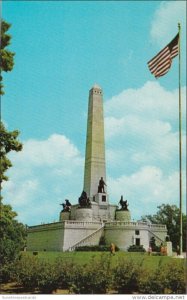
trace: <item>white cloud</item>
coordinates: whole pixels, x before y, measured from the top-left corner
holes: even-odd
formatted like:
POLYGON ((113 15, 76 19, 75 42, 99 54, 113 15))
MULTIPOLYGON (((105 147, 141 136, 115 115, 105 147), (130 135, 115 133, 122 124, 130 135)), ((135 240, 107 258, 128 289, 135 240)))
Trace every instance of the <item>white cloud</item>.
MULTIPOLYGON (((128 114, 132 115, 137 114, 142 116, 147 119, 157 118, 167 120, 175 120, 179 117, 176 112, 178 109, 178 90, 169 91, 163 88, 158 82, 154 81, 147 81, 144 86, 137 89, 128 89, 113 97, 105 103, 105 112, 107 117, 110 116, 119 118, 123 117, 128 114)), ((185 95, 186 89, 182 87, 182 95, 185 104, 185 95)))
POLYGON ((38 191, 37 190, 39 186, 38 180, 36 179, 31 180, 26 178, 19 187, 16 183, 17 182, 14 182, 10 179, 6 184, 6 188, 7 188, 12 199, 13 204, 17 204, 18 201, 20 205, 21 204, 28 202, 27 194, 30 194, 36 191, 38 191))
POLYGON ((45 165, 46 166, 56 166, 63 163, 64 164, 70 162, 72 158, 75 158, 76 164, 79 163, 79 152, 77 148, 63 135, 53 134, 48 139, 43 141, 33 140, 29 140, 24 144, 24 148, 22 152, 17 153, 15 157, 16 161, 23 162, 21 161, 27 160, 29 165, 30 164, 37 166, 45 165))
POLYGON ((128 201, 132 216, 136 219, 145 214, 151 214, 156 212, 157 206, 163 203, 167 203, 174 204, 178 205, 177 201, 178 197, 178 185, 175 183, 178 183, 178 172, 174 172, 167 176, 164 175, 161 169, 154 166, 145 166, 140 169, 136 172, 129 176, 124 175, 118 178, 109 178, 108 180, 110 199, 116 204, 122 194, 128 201))
MULTIPOLYGON (((121 173, 131 174, 134 170, 144 165, 150 164, 158 167, 161 165, 165 172, 170 172, 178 166, 178 90, 170 91, 166 90, 157 82, 147 82, 144 86, 138 89, 128 89, 113 97, 105 103, 106 118, 105 119, 105 125, 107 152, 106 156, 108 161, 110 174, 116 169, 121 173)), ((182 88, 183 110, 183 117, 185 110, 186 87, 182 88)))
POLYGON ((168 122, 164 122, 157 120, 150 120, 148 119, 146 120, 136 115, 128 115, 126 116, 118 119, 113 117, 109 117, 105 119, 106 124, 106 128, 107 138, 110 138, 117 135, 119 136, 124 135, 132 134, 136 134, 138 135, 143 133, 145 135, 154 138, 155 135, 159 134, 163 136, 164 135, 165 135, 171 131, 171 126, 168 122))
POLYGON ((10 158, 13 164, 13 168, 11 168, 9 172, 10 180, 3 185, 3 195, 6 201, 12 204, 15 210, 18 211, 21 221, 31 224, 41 223, 42 221, 46 222, 55 219, 57 220, 60 209, 59 205, 65 198, 69 198, 74 203, 76 203, 82 188, 83 160, 77 148, 72 144, 68 138, 62 135, 53 134, 46 140, 41 141, 35 140, 29 140, 24 143, 22 152, 16 153, 11 153, 10 158))
MULTIPOLYGON (((186 41, 185 29, 186 31, 186 1, 163 1, 160 5, 156 11, 152 21, 151 28, 151 37, 154 42, 159 46, 164 47, 167 42, 169 43, 172 38, 173 38, 175 33, 177 33, 178 29, 178 24, 180 21, 182 28, 182 36, 184 41, 185 39, 186 41)), ((186 46, 185 42, 184 43, 186 46)))
MULTIPOLYGON (((141 215, 155 213, 157 210, 157 206, 163 203, 178 204, 179 192, 178 157, 179 152, 178 143, 178 90, 169 91, 165 89, 157 82, 147 82, 144 86, 138 89, 131 89, 125 90, 105 103, 106 116, 105 120, 106 142, 107 150, 106 154, 108 170, 108 190, 113 203, 118 202, 122 194, 130 201, 130 208, 133 218, 140 218, 141 215)), ((182 130, 185 130, 185 108, 186 88, 184 87, 182 91, 184 125, 182 130)), ((183 168, 185 168, 185 134, 183 131, 183 168)), ((185 179, 185 171, 183 177, 185 179)), ((185 186, 185 181, 182 185, 185 186)))

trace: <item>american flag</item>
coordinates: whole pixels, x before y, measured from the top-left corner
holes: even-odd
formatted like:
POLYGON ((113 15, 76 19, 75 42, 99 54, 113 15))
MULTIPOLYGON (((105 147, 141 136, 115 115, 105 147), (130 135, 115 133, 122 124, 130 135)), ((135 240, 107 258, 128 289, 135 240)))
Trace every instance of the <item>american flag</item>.
POLYGON ((172 63, 172 59, 178 55, 179 51, 179 32, 172 41, 164 48, 154 57, 148 62, 148 66, 150 71, 156 78, 160 77, 164 75, 168 72, 170 68, 172 63))

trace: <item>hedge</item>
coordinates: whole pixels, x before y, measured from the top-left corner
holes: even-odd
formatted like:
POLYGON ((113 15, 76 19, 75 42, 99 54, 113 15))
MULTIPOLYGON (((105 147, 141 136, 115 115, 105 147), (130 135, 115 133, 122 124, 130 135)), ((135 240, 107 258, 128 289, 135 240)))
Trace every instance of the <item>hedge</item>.
MULTIPOLYGON (((110 251, 110 246, 106 245, 92 245, 90 246, 84 246, 76 247, 75 251, 104 251, 102 252, 110 251)), ((115 247, 115 251, 119 251, 119 249, 116 245, 115 247)))
MULTIPOLYGON (((73 262, 67 262, 61 259, 56 259, 55 262, 49 262, 38 258, 38 256, 30 257, 23 257, 12 266, 10 275, 11 279, 17 282, 30 291, 46 293, 51 293, 57 289, 66 289, 75 294, 101 294, 110 293, 111 290, 121 294, 130 294, 134 293, 143 294, 185 294, 185 290, 186 286, 185 281, 185 271, 183 261, 174 259, 163 264, 161 259, 158 266, 152 270, 146 268, 143 262, 145 258, 144 258, 136 264, 133 260, 128 260, 119 257, 117 258, 104 253, 99 258, 96 256, 88 263, 84 265, 77 264, 73 262)), ((6 272, 11 270, 7 268, 6 272)))

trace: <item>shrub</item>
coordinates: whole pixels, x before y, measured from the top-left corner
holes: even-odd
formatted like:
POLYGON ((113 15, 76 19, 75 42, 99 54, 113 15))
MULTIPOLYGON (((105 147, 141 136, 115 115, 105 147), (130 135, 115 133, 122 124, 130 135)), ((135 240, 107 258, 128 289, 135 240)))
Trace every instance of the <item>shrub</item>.
POLYGON ((58 274, 58 287, 64 289, 70 289, 72 278, 72 277, 76 270, 76 266, 74 263, 62 260, 61 258, 57 258, 55 261, 55 267, 56 271, 58 274))
POLYGON ((14 276, 17 282, 21 284, 26 289, 33 289, 37 287, 37 279, 39 271, 39 263, 37 257, 21 257, 23 258, 19 261, 15 262, 14 269, 14 276))
MULTIPOLYGON (((110 246, 108 245, 94 245, 90 246, 81 246, 76 248, 75 251, 101 251, 105 252, 106 251, 110 251, 110 246)), ((115 251, 119 251, 119 249, 116 245, 115 247, 115 251)))
POLYGON ((160 259, 160 263, 156 269, 151 271, 146 269, 142 269, 142 271, 138 276, 138 292, 144 294, 170 294, 168 293, 177 294, 184 294, 185 292, 185 278, 184 265, 179 263, 175 261, 170 262, 167 264, 162 265, 160 259))
POLYGON ((140 268, 143 261, 139 264, 135 264, 132 260, 128 261, 124 260, 120 259, 122 260, 119 260, 117 266, 113 268, 112 273, 113 271, 113 287, 121 294, 129 294, 134 292, 137 291, 137 279, 140 268))
POLYGON ((43 293, 50 293, 58 287, 58 274, 56 270, 56 265, 51 263, 40 260, 36 257, 35 256, 33 257, 22 257, 22 259, 15 264, 14 273, 15 279, 26 289, 32 290, 37 289, 38 289, 43 293))
POLYGON ((152 270, 146 268, 144 263, 145 257, 144 255, 139 263, 135 263, 133 259, 124 259, 120 258, 117 262, 117 256, 113 260, 109 254, 102 253, 100 257, 94 255, 88 264, 82 265, 76 264, 72 262, 68 262, 58 258, 54 262, 50 262, 40 259, 36 256, 24 256, 14 264, 4 267, 3 271, 3 275, 6 280, 10 278, 15 280, 19 283, 26 289, 30 291, 36 289, 43 293, 50 293, 58 288, 65 288, 76 294, 105 294, 109 288, 115 290, 119 293, 128 294, 136 292, 146 294, 162 294, 166 293, 181 294, 185 294, 185 273, 183 260, 176 260, 174 259, 164 263, 162 258, 160 258, 158 266, 152 270))
POLYGON ((161 246, 157 246, 156 244, 156 240, 155 237, 152 237, 150 240, 150 245, 152 249, 152 251, 156 252, 160 252, 161 246))
POLYGON ((56 269, 56 265, 48 262, 42 261, 39 263, 39 267, 38 270, 39 272, 37 276, 37 288, 44 294, 48 294, 52 293, 52 291, 56 290, 58 286, 58 281, 59 275, 56 269))
POLYGON ((104 255, 102 256, 101 256, 100 260, 94 260, 94 257, 91 262, 84 266, 76 266, 76 267, 73 274, 71 284, 71 289, 70 289, 73 293, 80 294, 105 294, 110 284, 111 273, 110 272, 110 261, 108 256, 104 255))
POLYGON ((150 270, 143 268, 142 268, 141 272, 138 273, 137 282, 138 288, 138 292, 141 294, 158 294, 163 293, 164 287, 163 283, 160 279, 160 274, 161 274, 159 269, 154 270, 150 270))
POLYGON ((131 245, 130 247, 129 245, 128 252, 146 252, 146 251, 143 247, 142 245, 137 246, 135 245, 131 245))
POLYGON ((13 263, 8 263, 10 264, 4 264, 0 265, 0 283, 6 283, 10 281, 11 281, 11 280, 13 276, 12 274, 13 270, 12 271, 13 267, 13 263))
POLYGON ((176 262, 169 262, 166 266, 162 266, 162 271, 161 269, 162 274, 161 279, 164 283, 165 289, 167 293, 169 292, 175 294, 185 294, 186 288, 185 273, 185 269, 184 262, 178 261, 174 261, 176 262))

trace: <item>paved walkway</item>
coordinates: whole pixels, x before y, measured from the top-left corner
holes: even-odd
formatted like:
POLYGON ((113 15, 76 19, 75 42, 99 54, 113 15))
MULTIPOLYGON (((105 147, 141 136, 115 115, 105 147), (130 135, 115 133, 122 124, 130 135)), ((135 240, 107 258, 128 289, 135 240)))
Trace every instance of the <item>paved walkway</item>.
MULTIPOLYGON (((176 252, 173 252, 173 257, 176 258, 178 257, 176 252)), ((182 255, 185 259, 186 257, 186 252, 183 252, 182 255)))

